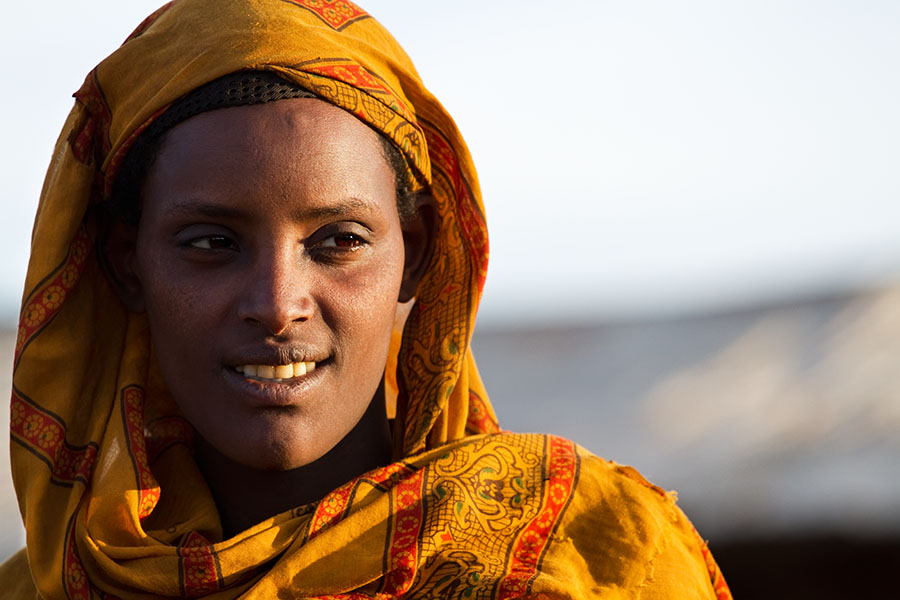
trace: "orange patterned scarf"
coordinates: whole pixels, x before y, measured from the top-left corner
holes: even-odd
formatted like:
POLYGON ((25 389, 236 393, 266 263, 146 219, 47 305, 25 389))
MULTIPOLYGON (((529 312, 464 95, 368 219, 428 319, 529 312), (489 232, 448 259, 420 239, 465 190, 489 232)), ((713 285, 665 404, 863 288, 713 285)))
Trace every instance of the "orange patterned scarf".
POLYGON ((10 593, 33 598, 35 589, 22 574, 26 564, 42 597, 67 599, 177 597, 231 598, 316 597, 516 598, 521 596, 632 598, 731 597, 705 546, 670 497, 627 468, 603 461, 565 440, 548 436, 501 434, 470 352, 470 337, 487 266, 488 241, 479 187, 469 153, 451 118, 424 87, 405 53, 377 22, 353 3, 341 0, 176 0, 159 9, 87 77, 57 144, 37 212, 17 344, 11 410, 13 474, 27 533, 27 549, 0 568, 0 580, 16 582, 10 593), (117 168, 134 139, 172 102, 210 80, 241 69, 271 70, 353 114, 392 139, 405 156, 417 185, 428 188, 437 203, 441 234, 392 361, 396 363, 395 463, 347 483, 320 501, 271 518, 230 539, 223 540, 215 506, 191 455, 189 426, 174 409, 152 365, 146 319, 124 311, 101 273, 93 248, 97 227, 91 208, 108 194, 117 168))

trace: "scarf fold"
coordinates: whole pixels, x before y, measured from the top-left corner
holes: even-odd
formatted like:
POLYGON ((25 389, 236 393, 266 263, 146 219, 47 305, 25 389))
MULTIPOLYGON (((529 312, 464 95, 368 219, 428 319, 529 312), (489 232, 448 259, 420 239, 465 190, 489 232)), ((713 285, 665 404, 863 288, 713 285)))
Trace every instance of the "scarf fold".
MULTIPOLYGON (((118 49, 87 76, 55 148, 36 217, 16 347, 10 425, 13 475, 27 534, 27 560, 37 589, 44 598, 132 598, 423 597, 510 598, 523 596, 628 598, 639 597, 731 597, 706 548, 671 497, 626 468, 600 460, 568 441, 549 436, 501 434, 471 354, 470 339, 487 266, 488 241, 480 190, 470 155, 452 119, 424 87, 406 53, 372 17, 349 1, 337 0, 175 0, 148 17, 118 49), (349 112, 391 139, 405 156, 413 182, 434 197, 440 224, 436 245, 401 337, 396 335, 389 363, 396 462, 346 483, 320 501, 271 518, 224 541, 214 502, 191 455, 191 428, 179 414, 154 367, 146 318, 124 310, 106 280, 96 259, 96 205, 107 197, 122 159, 138 135, 174 101, 209 81, 239 70, 269 70, 349 112)), ((0 578, 26 559, 22 553, 0 571, 0 578)))

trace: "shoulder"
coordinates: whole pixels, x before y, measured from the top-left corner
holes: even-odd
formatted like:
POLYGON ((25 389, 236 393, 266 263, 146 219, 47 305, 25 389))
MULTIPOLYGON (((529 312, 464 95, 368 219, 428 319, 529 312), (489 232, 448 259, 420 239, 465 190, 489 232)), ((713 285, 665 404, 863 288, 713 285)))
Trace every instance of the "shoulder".
POLYGON ((502 433, 464 438, 420 455, 410 462, 425 472, 425 488, 435 493, 436 505, 456 505, 459 511, 474 511, 496 527, 513 529, 510 558, 516 572, 535 571, 531 592, 562 598, 638 598, 645 600, 669 598, 730 600, 730 595, 706 546, 676 502, 676 495, 648 482, 636 469, 600 458, 571 441, 551 435, 502 433))
POLYGON ((704 541, 678 506, 676 493, 664 490, 650 482, 634 468, 603 459, 578 446, 579 464, 578 482, 575 489, 567 518, 562 521, 556 535, 556 552, 569 558, 568 564, 580 564, 592 576, 589 584, 593 593, 610 589, 639 591, 636 597, 646 600, 657 598, 706 598, 723 600, 732 598, 704 541))
POLYGON ((718 569, 704 542, 676 502, 678 496, 651 483, 634 468, 600 458, 569 440, 549 435, 498 434, 482 438, 486 447, 517 449, 516 454, 537 453, 542 459, 530 463, 546 486, 545 506, 556 504, 559 508, 542 560, 542 576, 533 589, 552 593, 573 592, 572 585, 582 588, 573 596, 584 597, 639 597, 643 600, 658 598, 692 598, 729 599, 730 595, 718 569))
POLYGON ((574 442, 554 435, 501 433, 473 439, 467 446, 468 451, 478 454, 491 454, 519 465, 543 481, 556 486, 557 493, 568 492, 567 511, 582 514, 596 526, 605 523, 610 527, 623 528, 636 528, 648 536, 658 529, 668 529, 670 525, 687 525, 689 530, 693 531, 688 520, 677 506, 677 493, 662 489, 645 479, 635 468, 600 458, 574 442))
POLYGON ((26 549, 23 548, 0 565, 0 586, 4 591, 4 597, 13 600, 34 600, 40 597, 33 583, 27 557, 26 549))

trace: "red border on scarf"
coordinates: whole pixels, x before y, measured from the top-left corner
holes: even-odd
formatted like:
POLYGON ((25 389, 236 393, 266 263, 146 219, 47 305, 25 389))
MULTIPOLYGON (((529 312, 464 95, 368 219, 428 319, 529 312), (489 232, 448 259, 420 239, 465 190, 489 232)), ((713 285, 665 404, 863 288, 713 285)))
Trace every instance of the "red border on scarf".
POLYGON ((207 539, 202 535, 196 532, 191 532, 178 549, 181 582, 184 596, 192 598, 202 596, 219 590, 221 577, 214 550, 207 539))
POLYGON ((353 3, 347 0, 284 0, 309 11, 316 15, 320 20, 337 31, 341 31, 353 23, 363 19, 370 18, 369 14, 353 3))
POLYGON ((77 481, 87 484, 90 479, 93 466, 98 454, 98 446, 93 443, 82 446, 73 446, 65 442, 66 426, 60 419, 40 409, 31 403, 22 399, 14 389, 11 397, 10 428, 11 438, 25 447, 49 465, 53 482, 65 485, 70 485, 77 481))
POLYGON ((488 264, 489 246, 485 221, 483 216, 462 176, 456 154, 449 142, 437 131, 425 123, 420 123, 424 132, 433 168, 438 167, 445 172, 453 186, 456 196, 459 222, 465 233, 464 238, 469 244, 470 251, 478 282, 479 290, 483 289, 488 264))
POLYGON ((392 506, 393 524, 388 554, 387 571, 384 576, 384 585, 382 592, 390 597, 402 595, 408 591, 413 582, 418 564, 418 540, 424 521, 424 508, 422 503, 424 472, 420 470, 401 480, 393 490, 392 506))
POLYGON ((548 458, 545 502, 541 510, 521 532, 514 543, 510 559, 508 574, 504 576, 499 585, 497 599, 517 598, 529 592, 530 585, 536 575, 540 561, 547 548, 550 537, 571 497, 575 485, 577 469, 577 459, 574 442, 554 436, 548 436, 548 458))
POLYGON ((394 482, 399 481, 404 477, 414 472, 402 463, 395 463, 376 470, 366 475, 361 476, 341 486, 323 498, 317 505, 309 527, 308 539, 312 539, 322 531, 343 519, 349 507, 353 490, 359 482, 365 481, 377 486, 383 486, 387 482, 392 482, 388 487, 392 487, 394 482))
POLYGON ((498 423, 491 415, 491 413, 483 399, 470 389, 469 394, 469 403, 466 428, 473 433, 477 434, 492 433, 498 433, 501 431, 498 423))
POLYGON ((144 431, 143 401, 144 395, 143 390, 137 386, 128 386, 122 390, 121 396, 123 420, 129 450, 134 468, 139 496, 138 509, 138 517, 142 520, 151 514, 160 498, 160 488, 148 465, 148 459, 144 431))
POLYGON ((48 277, 53 279, 40 283, 24 303, 20 316, 16 342, 14 363, 17 364, 23 350, 28 343, 60 310, 68 294, 75 286, 83 273, 92 243, 84 227, 80 227, 70 243, 67 255, 63 262, 52 271, 48 277))

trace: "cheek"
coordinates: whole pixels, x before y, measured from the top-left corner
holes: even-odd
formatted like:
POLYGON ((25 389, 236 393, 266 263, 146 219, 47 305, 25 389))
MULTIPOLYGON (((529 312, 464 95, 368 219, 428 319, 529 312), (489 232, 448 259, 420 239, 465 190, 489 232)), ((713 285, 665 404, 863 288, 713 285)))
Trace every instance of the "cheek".
POLYGON ((393 254, 345 277, 330 278, 328 285, 323 287, 316 301, 321 311, 321 316, 338 340, 345 359, 353 364, 356 371, 349 376, 358 381, 372 379, 377 384, 384 369, 395 319, 403 268, 402 254, 393 254))
POLYGON ((319 292, 317 300, 325 318, 340 311, 342 319, 335 319, 335 325, 340 327, 339 320, 353 322, 355 330, 377 330, 383 327, 385 322, 393 322, 399 295, 403 271, 403 263, 402 254, 385 253, 376 260, 370 261, 365 267, 349 271, 343 276, 331 276, 319 292))
POLYGON ((149 317, 153 316, 190 321, 214 312, 217 304, 227 301, 227 297, 223 292, 229 288, 227 278, 211 269, 198 269, 183 259, 178 252, 162 241, 152 239, 138 246, 137 263, 137 271, 149 317))
POLYGON ((157 263, 147 261, 142 264, 142 284, 146 314, 150 329, 152 342, 160 362, 169 373, 198 365, 197 357, 193 356, 202 345, 197 342, 209 337, 217 328, 216 319, 222 308, 215 303, 224 299, 221 293, 217 293, 206 284, 187 277, 176 269, 157 263))

